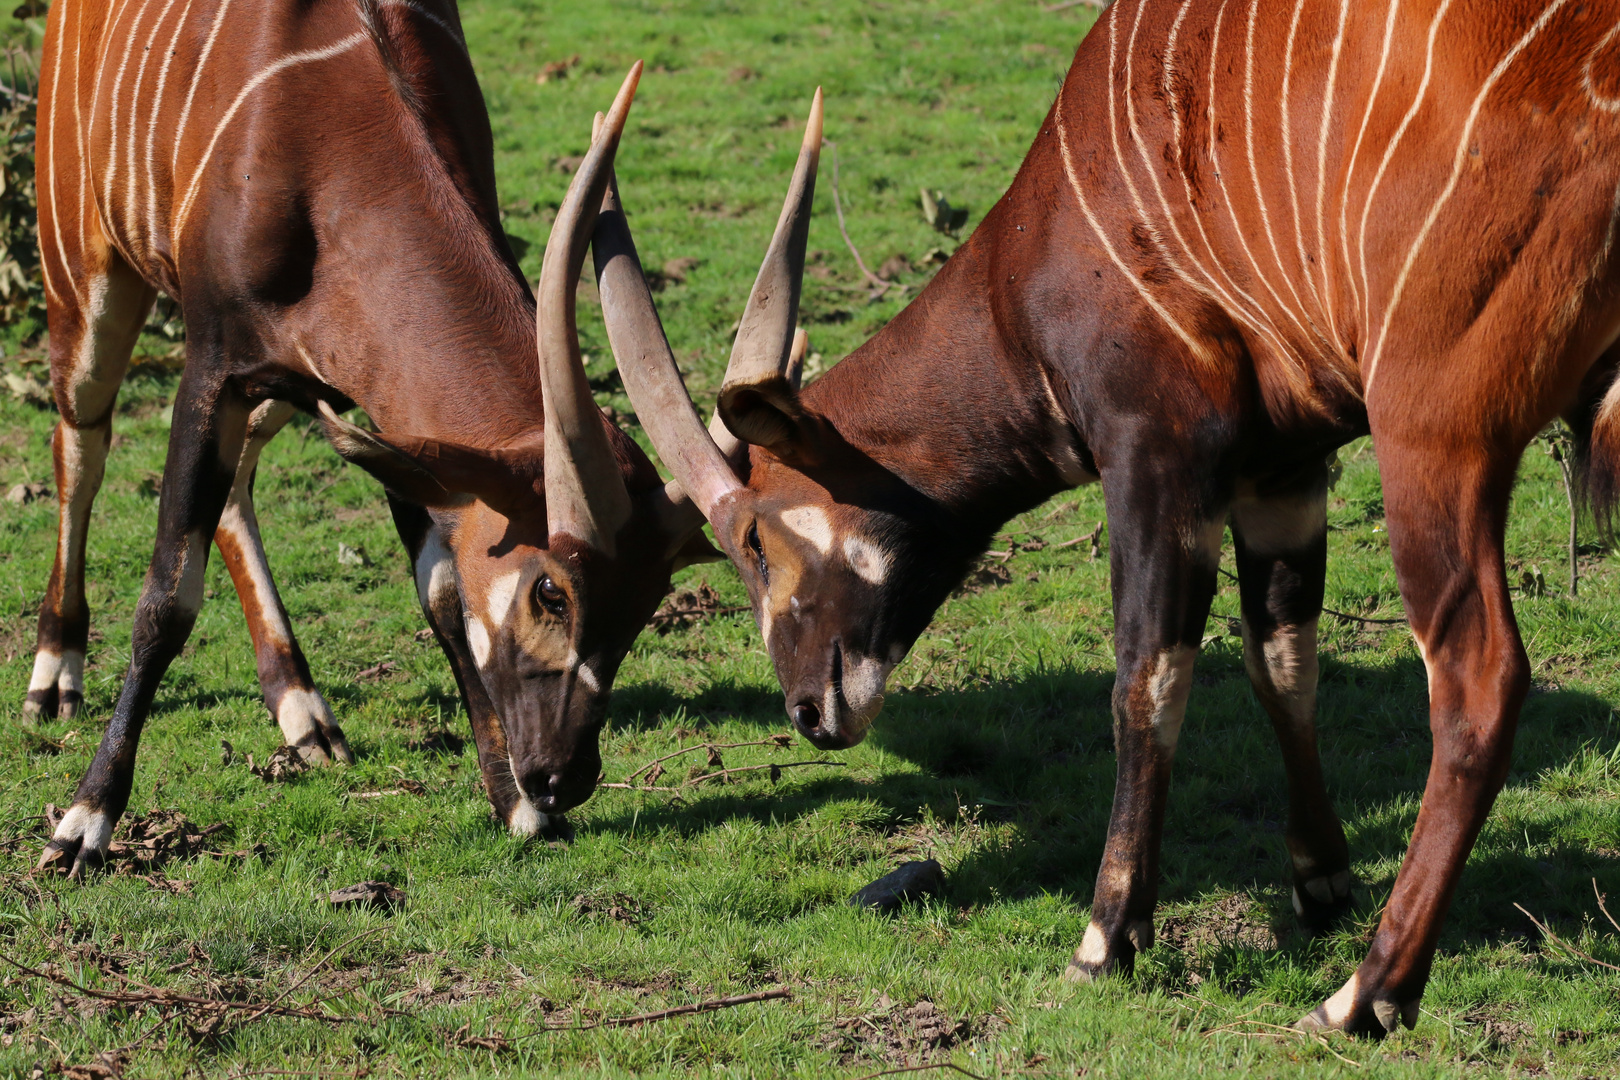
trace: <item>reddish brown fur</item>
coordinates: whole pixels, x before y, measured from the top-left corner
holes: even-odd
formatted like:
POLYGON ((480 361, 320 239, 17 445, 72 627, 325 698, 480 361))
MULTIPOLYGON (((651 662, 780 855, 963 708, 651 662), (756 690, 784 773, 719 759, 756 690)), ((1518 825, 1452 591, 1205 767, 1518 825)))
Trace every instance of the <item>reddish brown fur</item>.
MULTIPOLYGON (((706 544, 679 550, 658 473, 631 440, 598 415, 617 475, 635 507, 610 556, 588 557, 548 529, 540 436, 544 426, 533 300, 499 223, 488 121, 452 5, 444 0, 322 0, 302 4, 209 0, 60 0, 51 9, 43 66, 38 174, 53 376, 62 413, 57 456, 65 537, 41 620, 41 671, 70 639, 81 647, 88 614, 72 591, 83 578, 83 523, 99 480, 114 399, 136 334, 158 288, 181 302, 188 328, 187 367, 178 393, 154 559, 136 619, 134 659, 103 745, 44 861, 92 865, 127 797, 137 738, 157 685, 194 621, 207 542, 230 505, 251 517, 249 416, 275 402, 343 410, 359 404, 388 437, 369 435, 329 415, 326 430, 343 453, 385 481, 422 586, 422 603, 466 694, 493 804, 515 831, 526 832, 588 796, 597 776, 596 732, 618 662, 664 592, 676 558, 701 557, 706 544), (546 609, 541 584, 559 598, 546 609)), ((228 536, 220 524, 219 544, 244 600, 273 710, 280 680, 315 695, 291 636, 267 629, 280 609, 251 526, 228 536)), ((293 740, 315 757, 348 754, 328 713, 293 740)))
POLYGON ((1001 522, 1093 472, 1104 482, 1110 522, 1118 680, 1114 701, 1120 777, 1090 928, 1070 971, 1083 978, 1126 967, 1151 933, 1164 798, 1189 670, 1177 658, 1200 642, 1213 589, 1220 528, 1232 518, 1256 683, 1287 682, 1291 696, 1261 692, 1290 761, 1297 904, 1308 921, 1330 918, 1346 899, 1348 856, 1322 786, 1310 706, 1315 678, 1292 651, 1313 638, 1322 598, 1325 456, 1368 430, 1378 446, 1395 568, 1430 678, 1435 758, 1412 844, 1368 957, 1350 984, 1306 1023, 1377 1034, 1415 1018, 1443 917, 1463 863, 1507 770, 1513 730, 1529 676, 1502 570, 1502 532, 1515 468, 1525 444, 1554 417, 1567 413, 1586 439, 1599 494, 1613 492, 1620 469, 1620 406, 1600 410, 1616 361, 1600 359, 1620 331, 1614 238, 1620 207, 1620 2, 1616 0, 1385 0, 1118 0, 1088 36, 1011 189, 910 309, 801 395, 721 394, 722 415, 754 448, 745 487, 711 507, 717 533, 748 581, 797 725, 824 746, 858 740, 876 709, 850 699, 841 671, 900 656, 1001 522), (837 551, 850 535, 885 546, 894 566, 880 587, 859 579, 837 551), (828 552, 817 551, 785 523, 808 506, 837 524, 828 552), (791 436, 774 439, 768 409, 791 419, 791 436))

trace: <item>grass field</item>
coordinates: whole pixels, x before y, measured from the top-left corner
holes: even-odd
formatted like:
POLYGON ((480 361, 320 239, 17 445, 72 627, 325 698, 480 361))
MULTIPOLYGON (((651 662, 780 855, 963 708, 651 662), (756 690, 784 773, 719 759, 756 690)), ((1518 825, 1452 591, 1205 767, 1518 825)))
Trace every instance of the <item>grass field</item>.
MULTIPOLYGON (((1073 492, 1013 523, 995 548, 1013 555, 948 604, 893 679, 889 705, 866 743, 826 764, 752 773, 671 793, 605 789, 572 815, 573 842, 520 844, 491 819, 447 664, 421 630, 408 570, 376 483, 341 462, 302 419, 267 451, 258 491, 270 558, 319 683, 336 708, 361 762, 269 784, 248 771, 280 743, 259 699, 243 618, 216 560, 202 617, 148 724, 130 815, 149 836, 185 816, 209 853, 124 861, 84 887, 28 875, 45 833, 42 810, 68 804, 119 688, 138 588, 150 551, 174 374, 152 358, 127 383, 90 547, 92 639, 85 714, 36 727, 21 717, 37 612, 55 539, 53 501, 0 505, 0 953, 62 981, 135 999, 101 1000, 0 963, 0 1073, 248 1076, 605 1075, 859 1076, 948 1061, 977 1076, 1613 1076, 1620 1056, 1620 976, 1543 940, 1516 902, 1596 960, 1620 964, 1620 935, 1600 918, 1593 887, 1620 895, 1620 684, 1615 665, 1620 586, 1612 551, 1584 546, 1580 597, 1566 594, 1565 499, 1555 464, 1535 446, 1525 460, 1509 538, 1513 578, 1542 576, 1518 604, 1536 675, 1510 779, 1463 879, 1418 1027, 1378 1046, 1281 1030, 1344 980, 1364 951, 1416 814, 1429 754, 1423 668, 1403 627, 1326 620, 1320 721, 1324 759, 1361 881, 1353 923, 1326 940, 1299 936, 1288 907, 1283 770, 1227 620, 1238 607, 1229 581, 1217 598, 1179 755, 1165 842, 1160 938, 1129 981, 1075 988, 1059 977, 1083 930, 1113 785, 1108 565, 1083 542, 1103 516, 1100 490, 1073 492), (846 907, 847 896, 903 860, 937 857, 950 873, 946 898, 887 919, 846 907), (592 1022, 780 987, 783 998, 627 1028, 592 1022), (328 892, 365 879, 392 882, 408 897, 394 914, 331 907, 328 892), (340 1021, 258 1012, 269 1005, 308 1007, 340 1021), (364 550, 371 566, 339 563, 338 543, 364 550)), ((591 119, 635 57, 649 63, 618 169, 646 264, 672 270, 658 301, 694 389, 712 391, 781 193, 811 90, 823 84, 850 233, 870 264, 913 286, 927 278, 928 252, 955 246, 922 218, 917 189, 939 189, 975 223, 1009 181, 1092 14, 1028 2, 474 2, 462 11, 493 115, 504 206, 531 278, 566 177, 556 162, 583 151, 591 119)), ((805 744, 770 745, 786 728, 779 692, 751 619, 724 614, 642 637, 621 674, 602 748, 610 783, 679 748, 719 743, 725 767, 823 760, 805 744)), ((1373 619, 1399 616, 1373 448, 1355 443, 1331 502, 1329 607, 1373 619)), ((899 310, 903 297, 871 302, 837 231, 825 165, 805 308, 819 365, 828 367, 899 310)), ((50 408, 20 400, 0 402, 0 487, 49 480, 50 408)), ((687 571, 678 586, 712 585, 723 608, 746 602, 729 567, 687 571)), ((608 403, 627 413, 587 304, 588 345, 608 403)), ((703 750, 665 763, 664 788, 709 769, 703 750)), ((38 355, 12 350, 5 372, 37 377, 38 355)))

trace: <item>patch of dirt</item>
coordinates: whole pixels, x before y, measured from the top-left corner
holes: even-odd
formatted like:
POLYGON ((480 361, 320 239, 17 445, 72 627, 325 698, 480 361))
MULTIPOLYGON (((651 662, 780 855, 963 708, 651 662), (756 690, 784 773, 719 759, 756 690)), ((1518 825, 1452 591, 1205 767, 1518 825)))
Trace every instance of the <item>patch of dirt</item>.
POLYGON ((1158 930, 1157 940, 1185 953, 1194 954, 1207 945, 1233 945, 1244 948, 1268 951, 1279 948, 1279 936, 1269 913, 1246 894, 1234 893, 1217 902, 1213 907, 1165 918, 1158 930))
MULTIPOLYGON (((149 876, 170 862, 202 855, 217 857, 244 857, 253 852, 245 851, 230 852, 219 850, 218 843, 230 835, 230 827, 223 822, 200 828, 179 812, 153 808, 144 815, 124 819, 108 851, 108 862, 117 864, 116 873, 143 878, 156 886, 172 892, 189 892, 190 883, 149 876)), ((257 845, 254 852, 262 851, 262 845, 257 845)))
POLYGON ((993 1014, 976 1017, 951 1015, 926 997, 909 1006, 896 1005, 884 994, 869 1011, 838 1021, 834 1030, 822 1038, 822 1047, 836 1053, 842 1066, 873 1058, 897 1066, 917 1066, 947 1060, 955 1048, 990 1037, 1006 1025, 1006 1021, 993 1014))
POLYGON ((624 893, 614 893, 606 896, 577 895, 572 902, 572 906, 577 913, 587 917, 606 918, 633 926, 638 925, 648 917, 644 903, 624 893))
POLYGON ((725 607, 717 591, 704 581, 695 589, 679 589, 666 598, 651 618, 651 622, 660 634, 665 634, 674 629, 685 629, 721 614, 728 614, 747 610, 746 606, 734 607, 725 607))

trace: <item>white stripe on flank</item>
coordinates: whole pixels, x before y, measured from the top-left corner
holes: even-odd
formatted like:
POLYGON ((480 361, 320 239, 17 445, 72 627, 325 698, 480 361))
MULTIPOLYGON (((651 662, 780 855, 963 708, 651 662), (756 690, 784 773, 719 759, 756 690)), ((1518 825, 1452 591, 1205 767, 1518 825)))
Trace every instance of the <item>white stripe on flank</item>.
POLYGON ((1056 108, 1055 125, 1059 137, 1061 154, 1067 175, 1083 213, 1097 238, 1116 267, 1133 286, 1145 302, 1187 346, 1194 356, 1206 362, 1211 362, 1213 358, 1203 343, 1194 338, 1147 289, 1144 283, 1123 262, 1098 221, 1089 204, 1074 168, 1063 119, 1063 98, 1060 93, 1056 108))
MULTIPOLYGON (((207 38, 196 63, 180 115, 173 134, 173 148, 171 158, 171 192, 174 187, 174 181, 177 177, 177 166, 181 143, 189 118, 194 97, 203 72, 218 36, 225 16, 232 0, 223 0, 216 12, 207 38)), ((173 233, 178 230, 171 229, 171 248, 173 245, 173 233)))
POLYGON ((1349 0, 1341 0, 1339 21, 1332 49, 1318 141, 1318 179, 1316 199, 1317 234, 1317 256, 1322 282, 1319 302, 1323 305, 1333 339, 1343 348, 1338 329, 1336 308, 1327 300, 1330 294, 1328 271, 1330 262, 1325 227, 1326 161, 1331 117, 1336 101, 1337 82, 1342 49, 1347 22, 1349 0))
MULTIPOLYGON (((1245 67, 1244 100, 1247 154, 1256 201, 1271 250, 1283 280, 1299 309, 1303 313, 1303 303, 1282 260, 1267 206, 1260 186, 1254 140, 1253 85, 1254 63, 1254 38, 1259 0, 1251 0, 1247 39, 1247 51, 1245 67)), ((1306 330, 1297 313, 1289 312, 1302 331, 1306 330)))
MULTIPOLYGON (((165 51, 153 97, 154 103, 148 126, 145 160, 147 179, 147 236, 151 238, 157 235, 156 205, 157 201, 157 188, 154 164, 154 150, 157 139, 157 122, 165 100, 164 92, 171 64, 177 49, 178 38, 188 18, 192 0, 186 0, 186 4, 176 22, 174 32, 165 51)), ((175 134, 176 146, 180 134, 177 128, 175 134)))
MULTIPOLYGON (((147 9, 149 0, 141 0, 141 4, 125 34, 125 45, 111 89, 110 101, 109 150, 101 209, 104 224, 110 242, 117 233, 114 217, 113 192, 116 180, 119 142, 121 131, 119 123, 119 95, 137 37, 140 21, 147 9)), ((121 17, 131 0, 127 0, 125 5, 109 26, 109 34, 124 30, 121 17)))
MULTIPOLYGON (((57 148, 60 140, 56 120, 56 103, 62 92, 61 72, 62 46, 59 41, 53 59, 51 100, 47 115, 46 129, 49 134, 48 166, 50 173, 49 194, 55 243, 62 267, 76 301, 80 300, 78 285, 70 267, 63 237, 59 202, 56 195, 59 169, 57 165, 57 148)), ((48 261, 42 259, 45 282, 57 296, 62 296, 52 285, 52 278, 48 261)), ((61 28, 66 21, 66 13, 64 9, 58 17, 57 27, 61 28)))
POLYGON ((1602 38, 1589 55, 1583 69, 1583 87, 1595 106, 1603 111, 1611 113, 1620 112, 1620 97, 1609 97, 1598 91, 1593 79, 1593 68, 1598 57, 1620 34, 1620 25, 1616 25, 1602 38))
MULTIPOLYGON (((1279 310, 1286 314, 1302 333, 1306 332, 1305 327, 1282 300, 1280 295, 1264 273, 1248 242, 1247 229, 1237 216, 1235 207, 1225 183, 1218 150, 1218 143, 1214 134, 1217 124, 1215 112, 1217 63, 1221 31, 1228 0, 1224 0, 1217 14, 1211 49, 1207 112, 1207 120, 1210 131, 1209 151, 1214 174, 1224 196, 1223 200, 1236 237, 1249 263, 1254 276, 1265 288, 1279 310)), ((1282 350, 1284 356, 1294 356, 1294 350, 1286 348, 1282 350)), ((1273 323, 1268 314, 1267 320, 1273 323)))
POLYGON ((1419 254, 1439 216, 1458 186, 1469 155, 1469 147, 1483 104, 1505 72, 1533 41, 1568 0, 1553 0, 1535 22, 1501 59, 1486 79, 1469 112, 1454 159, 1451 175, 1444 189, 1432 206, 1402 265, 1380 325, 1378 343, 1371 356, 1365 381, 1366 392, 1370 396, 1375 375, 1395 312, 1402 299, 1406 283, 1419 254))
MULTIPOLYGON (((1215 253, 1191 194, 1190 185, 1180 157, 1182 132, 1180 115, 1173 89, 1174 52, 1182 23, 1191 8, 1191 4, 1183 3, 1172 25, 1163 59, 1162 89, 1169 109, 1173 132, 1172 146, 1193 220, 1210 255, 1210 262, 1227 282, 1224 287, 1195 253, 1177 223, 1137 124, 1133 96, 1129 89, 1134 85, 1134 74, 1128 57, 1135 51, 1135 29, 1127 50, 1126 97, 1128 122, 1139 157, 1151 181, 1172 235, 1184 252, 1190 265, 1208 280, 1209 287, 1192 279, 1166 252, 1167 260, 1180 277, 1199 292, 1214 301, 1229 315, 1247 325, 1259 335, 1270 337, 1282 356, 1290 353, 1253 298, 1236 285, 1221 259, 1215 253), (1233 292, 1247 301, 1253 312, 1234 299, 1233 292)), ((1146 215, 1127 174, 1123 175, 1141 214, 1146 215)), ((1114 93, 1110 79, 1110 97, 1114 93)), ((1111 121, 1114 110, 1110 104, 1111 121)))
MULTIPOLYGON (((105 65, 110 52, 103 52, 99 57, 92 76, 92 93, 89 112, 89 124, 94 125, 97 115, 105 65)), ((95 197, 93 187, 94 179, 91 174, 88 157, 83 156, 83 146, 81 143, 81 168, 82 172, 80 213, 82 231, 86 220, 85 196, 88 188, 89 199, 93 202, 95 197)), ((119 17, 128 6, 129 0, 124 1, 110 17, 105 25, 109 27, 117 26, 119 17)), ((82 237, 81 252, 88 254, 89 249, 88 236, 86 232, 82 237)), ((116 138, 112 143, 116 150, 116 138)))
POLYGON ((80 262, 87 261, 88 243, 86 208, 86 196, 88 184, 88 165, 85 147, 85 134, 81 106, 82 93, 76 91, 82 77, 83 3, 75 3, 76 23, 74 37, 75 47, 74 76, 75 90, 73 94, 75 134, 78 158, 78 221, 80 237, 80 262))
POLYGON ((1348 207, 1351 194, 1352 182, 1365 136, 1387 69, 1396 18, 1402 0, 1391 0, 1387 16, 1381 56, 1362 120, 1344 176, 1340 218, 1341 244, 1345 267, 1345 279, 1350 288, 1352 311, 1364 316, 1361 296, 1351 259, 1348 224, 1348 207))
MULTIPOLYGON (((1297 0, 1285 46, 1284 67, 1280 93, 1280 107, 1284 168, 1287 177, 1300 269, 1313 295, 1315 291, 1314 280, 1310 274, 1301 221, 1297 178, 1293 158, 1293 140, 1290 98, 1296 42, 1305 0, 1297 0)), ((1319 307, 1322 301, 1316 296, 1319 307)))
MULTIPOLYGON (((126 230, 132 245, 141 220, 137 190, 138 176, 136 166, 137 154, 138 114, 142 102, 140 94, 153 45, 164 21, 172 10, 175 0, 166 0, 163 8, 154 22, 144 47, 134 86, 131 92, 129 133, 128 178, 124 218, 126 230)), ((146 250, 145 254, 150 254, 151 233, 147 232, 144 237, 146 250)), ((154 97, 153 109, 154 115, 160 98, 154 97)), ((130 33, 133 40, 134 28, 130 33)), ((116 130, 113 137, 117 138, 116 130)))
MULTIPOLYGON (((1413 102, 1386 148, 1383 158, 1368 191, 1361 218, 1358 240, 1361 286, 1361 291, 1367 305, 1372 303, 1367 267, 1366 250, 1366 237, 1369 218, 1376 194, 1388 170, 1396 150, 1421 107, 1433 74, 1435 44, 1440 26, 1451 5, 1453 0, 1442 0, 1429 29, 1424 72, 1413 102)), ((1370 310, 1363 310, 1363 320, 1370 319, 1370 310)))
POLYGON ((261 85, 280 72, 297 65, 321 61, 341 55, 367 39, 365 31, 356 32, 326 47, 287 55, 264 68, 245 84, 219 121, 205 150, 197 162, 185 195, 174 218, 171 233, 171 249, 178 252, 185 223, 218 140, 248 96, 261 85))

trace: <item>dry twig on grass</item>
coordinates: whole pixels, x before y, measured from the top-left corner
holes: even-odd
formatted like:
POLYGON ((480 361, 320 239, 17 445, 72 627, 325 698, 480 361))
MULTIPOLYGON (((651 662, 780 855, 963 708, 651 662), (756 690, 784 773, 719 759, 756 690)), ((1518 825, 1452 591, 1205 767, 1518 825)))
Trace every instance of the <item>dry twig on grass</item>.
MULTIPOLYGON (((1514 906, 1524 914, 1543 934, 1550 942, 1580 960, 1611 971, 1620 972, 1620 966, 1600 960, 1563 939, 1516 901, 1514 906)), ((1620 931, 1620 926, 1606 908, 1606 894, 1598 893, 1596 880, 1594 877, 1593 884, 1599 907, 1606 919, 1620 931)))
MULTIPOLYGON (((321 959, 307 974, 268 1003, 199 996, 156 987, 120 975, 125 988, 108 990, 85 986, 64 974, 52 970, 30 967, 0 952, 0 959, 25 975, 41 979, 79 996, 131 1008, 153 1008, 163 1013, 163 1019, 127 1049, 136 1045, 163 1023, 180 1017, 198 1041, 215 1038, 223 1032, 226 1019, 232 1015, 251 1014, 228 1030, 235 1030, 269 1015, 337 1024, 356 1022, 375 1023, 380 1018, 368 1016, 343 1016, 318 1009, 327 1002, 319 1000, 306 1007, 282 1004, 290 994, 309 981, 338 952, 360 938, 383 929, 375 926, 347 939, 321 959)), ((401 1010, 384 1008, 384 1015, 408 1015, 401 1010)))
POLYGON ((525 1039, 559 1031, 581 1031, 607 1027, 630 1027, 684 1016, 701 1014, 735 1007, 751 1003, 782 999, 791 1000, 793 991, 785 987, 742 995, 718 998, 632 1016, 608 1017, 597 1020, 571 1024, 548 1025, 519 1039, 525 1039))
POLYGON ((823 144, 832 149, 833 167, 833 193, 836 215, 840 232, 862 275, 872 287, 870 298, 874 300, 881 298, 892 288, 899 289, 902 297, 907 290, 908 286, 886 280, 873 273, 867 266, 848 233, 839 190, 839 171, 837 145, 831 141, 824 139, 823 144))
POLYGON ((621 782, 601 782, 598 787, 622 790, 648 791, 678 794, 698 785, 716 780, 724 781, 737 774, 768 770, 774 784, 784 769, 817 765, 842 768, 846 763, 824 759, 734 767, 726 767, 719 751, 754 746, 784 749, 792 744, 792 733, 782 733, 766 739, 732 743, 701 743, 686 747, 648 762, 635 770, 621 782), (657 782, 664 774, 664 763, 700 750, 707 752, 707 765, 710 771, 692 776, 680 784, 659 786, 657 782))
POLYGON ((988 1078, 972 1072, 961 1066, 950 1062, 943 1062, 927 1065, 898 1067, 865 1074, 855 1080, 874 1080, 879 1077, 934 1071, 952 1071, 977 1080, 988 1080, 988 1078))

